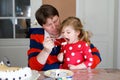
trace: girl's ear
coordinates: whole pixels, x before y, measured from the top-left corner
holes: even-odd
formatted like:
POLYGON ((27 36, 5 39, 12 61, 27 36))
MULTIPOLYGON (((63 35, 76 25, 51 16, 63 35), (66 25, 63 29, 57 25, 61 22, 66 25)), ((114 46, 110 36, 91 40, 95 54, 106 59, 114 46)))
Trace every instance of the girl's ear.
POLYGON ((80 34, 80 31, 78 31, 80 30, 76 31, 77 36, 81 35, 80 34))

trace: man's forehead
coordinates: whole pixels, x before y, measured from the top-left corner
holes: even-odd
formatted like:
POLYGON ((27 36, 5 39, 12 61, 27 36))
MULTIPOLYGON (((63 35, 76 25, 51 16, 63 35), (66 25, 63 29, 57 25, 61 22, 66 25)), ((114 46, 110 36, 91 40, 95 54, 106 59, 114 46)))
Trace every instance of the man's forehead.
POLYGON ((58 16, 54 16, 54 17, 47 18, 46 23, 46 24, 49 23, 53 22, 59 19, 59 17, 58 16))

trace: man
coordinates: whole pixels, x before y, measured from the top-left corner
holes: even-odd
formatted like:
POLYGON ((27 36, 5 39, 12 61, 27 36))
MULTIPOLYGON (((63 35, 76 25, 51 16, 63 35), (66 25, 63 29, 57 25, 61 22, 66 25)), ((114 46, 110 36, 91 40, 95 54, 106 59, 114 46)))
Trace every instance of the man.
POLYGON ((60 43, 64 41, 64 39, 59 39, 60 37, 60 26, 61 22, 60 21, 59 14, 56 8, 51 5, 43 4, 45 5, 43 5, 37 10, 35 15, 38 22, 42 27, 43 28, 36 28, 30 29, 29 33, 30 35, 30 50, 29 48, 27 55, 28 53, 28 65, 31 69, 40 71, 43 70, 43 71, 51 69, 58 69, 60 65, 60 63, 57 58, 57 56, 60 51, 61 45, 60 43))
POLYGON ((60 63, 58 62, 57 58, 57 54, 58 54, 60 50, 60 46, 59 44, 55 44, 57 46, 54 46, 54 40, 57 40, 55 39, 59 38, 60 34, 60 21, 59 14, 57 10, 57 9, 50 5, 43 5, 37 10, 35 15, 38 22, 42 27, 43 28, 34 28, 30 30, 30 48, 28 52, 28 63, 31 69, 40 70, 47 70, 52 69, 59 68, 60 63))

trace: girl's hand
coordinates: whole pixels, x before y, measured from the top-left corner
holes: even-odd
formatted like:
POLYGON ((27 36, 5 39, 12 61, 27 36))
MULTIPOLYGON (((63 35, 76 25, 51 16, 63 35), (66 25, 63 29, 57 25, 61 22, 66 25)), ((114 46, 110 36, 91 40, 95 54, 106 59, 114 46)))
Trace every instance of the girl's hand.
POLYGON ((57 57, 60 62, 64 61, 63 60, 64 53, 59 53, 57 57))
POLYGON ((77 66, 75 65, 70 64, 68 65, 69 69, 77 69, 77 66))
POLYGON ((84 63, 80 63, 82 64, 74 65, 70 64, 68 65, 69 69, 87 69, 86 65, 84 63))
POLYGON ((45 50, 50 53, 51 52, 53 47, 54 47, 54 41, 49 37, 45 38, 45 39, 43 43, 43 45, 45 50))

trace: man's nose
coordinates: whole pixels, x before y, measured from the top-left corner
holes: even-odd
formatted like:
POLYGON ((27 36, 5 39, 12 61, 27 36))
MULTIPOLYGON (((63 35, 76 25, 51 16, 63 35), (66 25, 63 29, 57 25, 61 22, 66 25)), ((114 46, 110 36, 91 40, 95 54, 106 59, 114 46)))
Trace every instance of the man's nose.
POLYGON ((52 23, 52 28, 55 29, 56 27, 54 23, 52 23))

